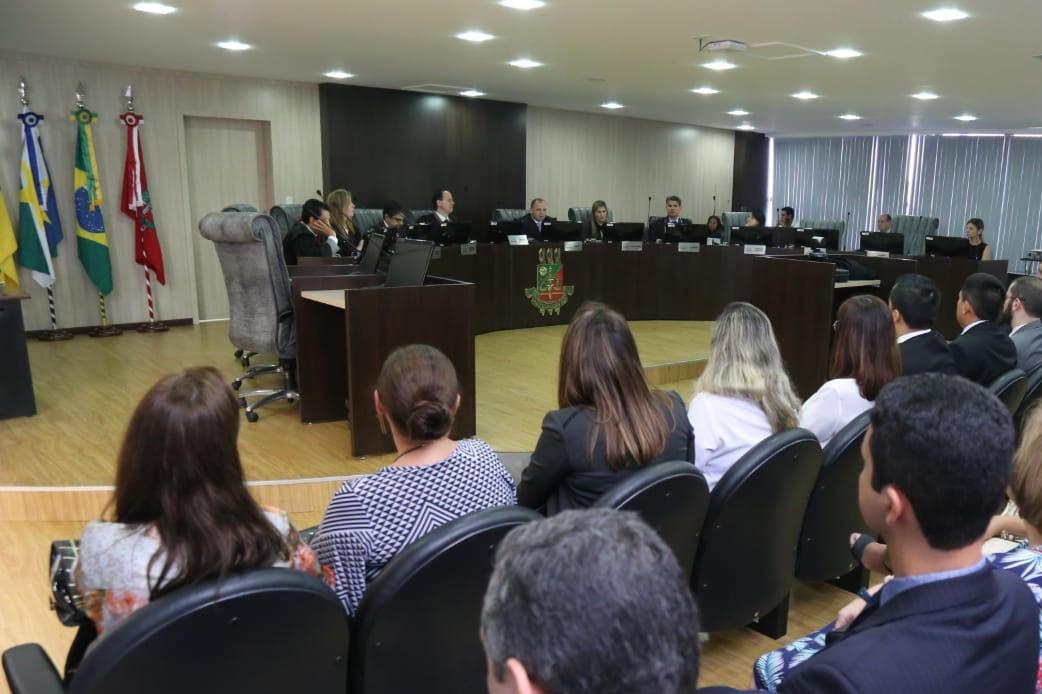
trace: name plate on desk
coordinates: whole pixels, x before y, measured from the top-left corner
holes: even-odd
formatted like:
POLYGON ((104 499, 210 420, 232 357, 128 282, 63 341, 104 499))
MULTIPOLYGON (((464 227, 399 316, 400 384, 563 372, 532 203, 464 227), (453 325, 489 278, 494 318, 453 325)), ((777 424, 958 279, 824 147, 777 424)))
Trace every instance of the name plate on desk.
POLYGON ((700 253, 701 244, 696 242, 681 242, 677 244, 677 253, 700 253))
POLYGON ((641 252, 643 249, 643 242, 639 241, 622 241, 620 245, 621 245, 621 252, 641 252))
POLYGON ((471 256, 477 254, 477 242, 473 241, 468 243, 462 244, 460 246, 460 256, 471 256))
POLYGON ((528 238, 526 235, 508 235, 508 239, 509 245, 514 246, 529 245, 528 238))
POLYGON ((870 257, 885 258, 890 258, 890 253, 886 251, 882 251, 866 250, 866 256, 870 257))
POLYGON ((747 244, 743 246, 743 250, 744 254, 751 255, 766 255, 767 246, 762 244, 747 244))
POLYGON ((809 247, 803 247, 803 255, 811 255, 813 251, 813 249, 809 247))
POLYGON ((708 237, 706 240, 706 246, 724 245, 722 239, 715 237, 708 237))
POLYGON ((442 255, 442 247, 438 246, 432 248, 431 260, 436 260, 441 259, 442 255))
POLYGON ((564 241, 564 252, 578 252, 583 250, 583 241, 564 241))

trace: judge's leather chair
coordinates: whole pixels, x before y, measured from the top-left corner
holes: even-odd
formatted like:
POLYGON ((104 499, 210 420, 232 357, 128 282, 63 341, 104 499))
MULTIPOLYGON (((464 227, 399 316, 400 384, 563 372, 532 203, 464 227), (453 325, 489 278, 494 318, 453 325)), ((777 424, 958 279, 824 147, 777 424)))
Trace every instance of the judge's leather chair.
POLYGON ((301 219, 302 209, 303 205, 286 204, 288 205, 274 206, 270 210, 270 214, 277 224, 283 239, 287 236, 291 227, 301 219))
POLYGON ((799 534, 808 500, 821 466, 822 453, 818 440, 811 432, 797 428, 774 434, 750 450, 725 473, 711 493, 709 510, 704 524, 691 582, 699 606, 702 631, 713 632, 747 625, 772 638, 779 638, 786 633, 790 589, 793 581, 799 534))
POLYGON ((989 387, 989 391, 1001 400, 1009 409, 1011 416, 1015 415, 1020 407, 1028 387, 1028 380, 1026 375, 1021 369, 1012 369, 995 380, 989 387))
POLYGON ((223 212, 258 212, 257 208, 248 203, 233 203, 222 209, 223 212))
POLYGON ((529 213, 527 209, 518 209, 496 208, 493 213, 492 221, 498 222, 519 219, 529 213))
POLYGON ((229 692, 313 692, 317 694, 344 694, 347 677, 347 654, 349 650, 349 622, 337 596, 318 579, 295 570, 274 568, 257 570, 221 580, 178 589, 131 614, 125 622, 96 642, 87 654, 67 688, 39 644, 27 644, 8 649, 3 655, 4 668, 12 694, 185 694, 223 694, 229 692))
POLYGON ((595 507, 637 512, 662 538, 673 551, 682 570, 690 578, 703 524, 709 505, 709 490, 703 475, 690 461, 676 461, 652 465, 631 474, 608 491, 596 502, 595 507))
POLYGON ((412 209, 405 212, 407 226, 416 224, 419 218, 429 214, 433 214, 434 210, 432 209, 412 209))
POLYGON ((389 563, 367 588, 353 623, 350 662, 350 694, 382 694, 394 692, 424 692, 428 694, 454 694, 485 691, 486 662, 479 635, 481 609, 484 593, 491 575, 495 548, 509 530, 542 516, 522 507, 502 507, 474 512, 435 529, 407 547, 389 563))
POLYGON ((811 582, 831 581, 843 588, 855 593, 861 588, 867 586, 868 574, 853 557, 849 549, 849 535, 855 532, 870 532, 858 507, 858 482, 863 464, 860 448, 870 422, 871 411, 866 411, 842 428, 832 439, 822 452, 822 463, 804 515, 796 561, 795 575, 798 579, 811 582))
POLYGON ((354 216, 355 227, 363 234, 367 234, 375 227, 381 224, 383 220, 383 213, 382 209, 365 208, 356 208, 354 216))
MULTIPOLYGON (((568 215, 569 221, 584 224, 591 218, 591 207, 570 207, 568 210, 568 215)), ((613 211, 608 207, 608 213, 607 222, 615 222, 614 218, 613 211)))

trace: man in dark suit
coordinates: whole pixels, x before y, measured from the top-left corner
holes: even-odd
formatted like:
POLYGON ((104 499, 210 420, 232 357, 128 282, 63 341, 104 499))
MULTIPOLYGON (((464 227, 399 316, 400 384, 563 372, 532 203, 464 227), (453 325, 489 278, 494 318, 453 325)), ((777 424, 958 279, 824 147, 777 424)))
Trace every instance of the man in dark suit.
POLYGON ((523 231, 530 239, 538 241, 542 239, 544 225, 551 224, 557 220, 547 215, 547 206, 545 200, 541 198, 534 198, 530 204, 529 213, 520 219, 523 231))
POLYGON ((396 201, 389 201, 384 205, 381 223, 369 230, 369 234, 376 232, 383 234, 385 238, 378 263, 378 270, 385 272, 389 265, 390 258, 393 254, 396 241, 400 238, 405 237, 405 211, 401 204, 396 201))
POLYGON ((284 258, 287 265, 296 265, 300 257, 330 257, 338 252, 338 245, 335 232, 330 223, 330 208, 319 199, 308 199, 302 207, 301 219, 293 225, 283 241, 284 258))
POLYGON ((666 198, 666 216, 654 219, 649 222, 647 236, 647 240, 651 242, 657 241, 663 237, 667 228, 670 226, 692 225, 692 220, 682 217, 682 202, 680 198, 674 194, 666 198))
POLYGON ((988 386, 998 378, 1017 366, 1017 350, 1006 329, 997 322, 1002 311, 1005 295, 1005 286, 995 277, 985 273, 974 273, 966 279, 960 291, 956 309, 956 317, 963 330, 960 336, 950 343, 949 347, 959 374, 984 386, 988 386))
POLYGON ((795 214, 794 208, 790 206, 782 207, 779 215, 778 226, 780 227, 784 227, 788 228, 793 226, 795 214))
POLYGON ((891 290, 889 301, 902 360, 903 376, 930 372, 948 374, 957 374, 955 364, 945 340, 939 333, 933 330, 942 294, 930 278, 917 274, 907 274, 899 277, 891 290))
POLYGON ((1017 367, 1026 372, 1034 369, 1042 364, 1042 296, 1042 280, 1036 277, 1019 277, 1012 283, 1007 291, 1006 302, 1003 313, 1003 323, 1009 323, 1011 327, 1010 336, 1017 350, 1017 367))
POLYGON ((1007 408, 982 388, 963 379, 935 374, 925 374, 896 380, 883 389, 875 401, 868 430, 861 447, 864 464, 859 480, 859 507, 869 528, 887 538, 886 555, 894 578, 881 586, 845 629, 831 632, 824 648, 786 674, 777 690, 782 694, 930 694, 1029 693, 1034 691, 1039 657, 1038 607, 1030 590, 1019 576, 991 566, 981 555, 989 523, 1004 494, 1016 440, 1007 408))
POLYGON ((444 189, 438 189, 432 196, 432 202, 433 212, 423 215, 417 219, 417 224, 433 226, 438 226, 444 223, 451 221, 451 215, 454 209, 454 200, 451 192, 444 189))

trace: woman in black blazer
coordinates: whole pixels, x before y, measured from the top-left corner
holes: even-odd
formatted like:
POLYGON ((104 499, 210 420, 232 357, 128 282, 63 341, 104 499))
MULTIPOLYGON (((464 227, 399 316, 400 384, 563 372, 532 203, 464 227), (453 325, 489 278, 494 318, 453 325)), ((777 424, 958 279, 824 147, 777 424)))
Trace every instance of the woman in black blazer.
POLYGON ((518 504, 553 514, 563 510, 589 507, 606 491, 634 471, 651 464, 680 460, 693 462, 692 430, 683 401, 676 392, 665 393, 651 388, 646 380, 632 333, 621 314, 601 304, 587 303, 577 312, 564 336, 559 364, 558 397, 560 409, 545 415, 539 440, 518 488, 518 504))

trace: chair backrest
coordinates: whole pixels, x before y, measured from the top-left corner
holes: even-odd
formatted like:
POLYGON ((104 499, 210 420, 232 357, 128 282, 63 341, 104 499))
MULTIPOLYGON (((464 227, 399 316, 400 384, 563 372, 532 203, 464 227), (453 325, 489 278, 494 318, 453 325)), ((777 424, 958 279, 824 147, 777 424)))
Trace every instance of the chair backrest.
POLYGON ((1026 375, 1021 369, 1012 369, 996 379, 989 387, 989 391, 1001 400, 1009 409, 1011 416, 1016 414, 1022 402, 1028 386, 1028 380, 1026 375))
POLYGON ((750 450, 727 471, 713 489, 692 577, 692 588, 698 600, 702 630, 711 632, 742 626, 754 621, 780 604, 789 592, 793 579, 797 546, 805 509, 821 465, 821 448, 814 434, 802 429, 791 429, 771 436, 750 450))
POLYGON ((529 213, 527 209, 496 208, 493 212, 492 220, 497 222, 514 220, 523 217, 529 213))
POLYGON ((847 424, 831 440, 822 453, 822 464, 804 515, 796 561, 795 577, 814 582, 835 579, 851 571, 858 565, 849 550, 849 535, 854 532, 868 532, 869 529, 861 515, 858 504, 858 480, 863 464, 860 448, 870 422, 871 411, 866 411, 847 424))
POLYGON ((709 505, 709 490, 703 475, 691 462, 676 461, 651 465, 628 476, 608 491, 595 503, 595 507, 637 512, 662 538, 673 551, 686 577, 691 574, 702 528, 709 505))
POLYGON ((925 251, 925 237, 936 233, 939 226, 939 218, 933 217, 902 215, 894 215, 892 219, 891 231, 903 234, 905 242, 905 254, 913 256, 923 255, 925 251))
MULTIPOLYGON (((591 207, 570 207, 568 210, 568 215, 569 221, 582 224, 587 222, 591 216, 591 207)), ((607 220, 609 222, 614 222, 614 217, 613 212, 609 207, 607 211, 608 215, 607 220)))
POLYGON ((838 233, 840 249, 846 248, 851 245, 845 242, 846 224, 846 220, 834 220, 806 218, 801 218, 799 224, 799 228, 822 229, 836 229, 838 233))
POLYGON ((406 211, 405 215, 406 219, 406 224, 411 225, 416 224, 419 218, 429 214, 433 214, 434 210, 432 209, 412 209, 406 211))
POLYGON ((353 625, 350 665, 351 694, 422 691, 431 694, 485 691, 485 658, 479 636, 481 604, 492 569, 493 552, 500 541, 511 529, 540 517, 536 512, 518 507, 502 507, 475 512, 437 528, 410 545, 394 558, 368 587, 359 607, 353 625))
POLYGON ((270 211, 271 216, 274 218, 280 230, 282 238, 285 238, 292 226, 301 219, 302 209, 302 205, 289 204, 280 206, 273 206, 270 211))
POLYGON ((354 214, 354 222, 357 229, 363 234, 367 233, 376 226, 380 225, 383 219, 383 209, 357 208, 354 214))
POLYGON ((178 589, 138 611, 96 643, 84 659, 68 691, 72 694, 157 694, 193 692, 321 692, 343 694, 347 677, 347 657, 350 631, 347 617, 336 595, 319 580, 296 570, 271 568, 253 571, 221 580, 178 589))
POLYGON ((258 212, 257 208, 248 203, 233 203, 222 209, 222 212, 258 212))
POLYGON ((207 214, 199 223, 200 235, 214 243, 226 286, 230 312, 229 339, 236 348, 261 353, 275 353, 284 358, 293 358, 296 354, 295 334, 288 274, 283 257, 281 234, 274 219, 268 215, 256 213, 224 212, 207 214))
POLYGON ((1026 420, 1033 408, 1037 403, 1042 402, 1042 364, 1027 373, 1027 380, 1025 389, 1020 406, 1018 408, 1014 417, 1014 421, 1018 434, 1022 431, 1026 420))

